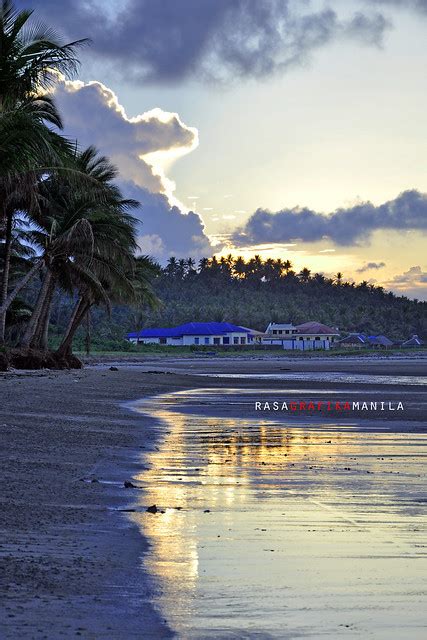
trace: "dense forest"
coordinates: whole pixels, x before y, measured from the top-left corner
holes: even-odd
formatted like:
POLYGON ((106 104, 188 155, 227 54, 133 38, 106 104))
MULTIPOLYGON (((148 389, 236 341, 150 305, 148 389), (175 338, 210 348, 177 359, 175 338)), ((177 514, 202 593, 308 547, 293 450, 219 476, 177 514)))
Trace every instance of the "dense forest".
MULTIPOLYGON (((162 303, 156 310, 135 306, 114 306, 110 316, 99 308, 93 310, 91 317, 91 331, 93 346, 113 348, 123 345, 122 338, 126 331, 155 326, 170 326, 191 321, 226 321, 264 331, 270 321, 301 323, 308 320, 315 320, 338 327, 342 333, 358 331, 370 334, 382 333, 393 339, 405 339, 415 333, 425 338, 427 334, 427 303, 400 296, 364 281, 358 284, 347 281, 341 272, 331 279, 303 268, 299 273, 294 272, 291 262, 271 259, 263 260, 257 256, 247 262, 241 257, 228 256, 223 258, 204 258, 197 263, 193 259, 179 260, 172 257, 164 268, 159 267, 153 285, 154 290, 162 303)), ((59 295, 52 310, 52 334, 60 333, 67 320, 70 302, 59 295)), ((82 327, 78 340, 83 348, 86 327, 82 327)))

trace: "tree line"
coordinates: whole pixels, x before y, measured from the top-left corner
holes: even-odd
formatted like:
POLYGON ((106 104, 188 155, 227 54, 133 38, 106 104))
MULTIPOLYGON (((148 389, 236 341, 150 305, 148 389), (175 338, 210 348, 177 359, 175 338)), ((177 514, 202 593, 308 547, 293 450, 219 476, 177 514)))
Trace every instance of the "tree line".
MULTIPOLYGON (((188 322, 226 321, 264 331, 270 321, 300 323, 310 320, 316 320, 339 329, 342 335, 353 331, 370 334, 383 334, 393 339, 405 339, 415 333, 426 339, 427 335, 427 303, 398 296, 364 280, 358 283, 348 281, 340 271, 331 278, 304 268, 297 272, 289 260, 275 259, 262 259, 259 255, 247 260, 239 256, 230 255, 220 258, 184 259, 170 258, 165 266, 159 267, 153 281, 153 289, 161 304, 151 310, 145 305, 115 304, 109 316, 101 307, 94 308, 91 314, 91 325, 84 324, 76 334, 78 349, 86 349, 90 341, 96 349, 119 350, 130 347, 124 340, 125 333, 149 327, 168 327, 188 322)), ((57 340, 64 330, 70 311, 70 299, 58 291, 53 301, 51 338, 57 340)))
MULTIPOLYGON (((154 282, 155 291, 162 300, 162 306, 139 319, 142 326, 169 326, 190 321, 227 321, 263 331, 270 321, 301 323, 312 319, 339 328, 342 333, 357 331, 372 334, 382 333, 395 339, 406 338, 415 333, 425 337, 427 333, 427 303, 397 295, 365 280, 358 283, 348 280, 341 271, 330 278, 306 268, 295 271, 291 261, 271 258, 265 259, 258 255, 246 260, 240 256, 227 255, 220 258, 203 258, 197 262, 193 258, 184 259, 170 258, 154 282)), ((129 317, 128 325, 138 325, 138 318, 129 317)))

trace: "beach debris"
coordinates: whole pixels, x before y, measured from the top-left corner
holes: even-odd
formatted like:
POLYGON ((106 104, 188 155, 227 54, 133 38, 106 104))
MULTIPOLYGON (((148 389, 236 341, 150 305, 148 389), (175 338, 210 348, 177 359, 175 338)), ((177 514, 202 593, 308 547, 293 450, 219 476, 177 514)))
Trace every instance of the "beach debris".
POLYGON ((210 513, 211 512, 210 509, 206 509, 205 508, 204 513, 210 513))
POLYGON ((117 371, 119 370, 118 367, 112 366, 108 369, 111 371, 117 371))
POLYGON ((136 488, 138 487, 131 482, 132 481, 126 480, 124 482, 124 487, 127 488, 136 488))
POLYGON ((158 511, 158 509, 156 505, 155 504, 148 507, 147 507, 146 511, 149 513, 151 513, 156 514, 158 511))

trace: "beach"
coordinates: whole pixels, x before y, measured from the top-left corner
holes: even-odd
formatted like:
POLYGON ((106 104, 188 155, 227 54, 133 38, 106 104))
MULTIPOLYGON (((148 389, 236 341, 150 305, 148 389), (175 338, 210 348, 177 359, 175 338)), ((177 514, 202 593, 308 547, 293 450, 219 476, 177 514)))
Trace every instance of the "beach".
MULTIPOLYGON (((289 512, 293 540, 303 540, 328 526, 331 536, 350 536, 351 529, 328 518, 313 525, 324 507, 307 509, 304 521, 296 519, 300 505, 295 497, 312 488, 315 474, 323 486, 351 487, 367 496, 374 477, 377 497, 371 501, 378 508, 379 487, 394 485, 397 494, 385 490, 380 506, 391 528, 383 526, 382 539, 398 534, 405 549, 398 552, 414 559, 413 538, 417 538, 416 566, 423 566, 422 526, 426 526, 421 490, 425 465, 413 468, 414 450, 423 462, 426 400, 422 379, 426 372, 426 359, 421 357, 391 358, 333 358, 293 359, 250 356, 246 358, 147 358, 144 362, 96 358, 83 371, 8 372, 0 377, 0 418, 2 449, 1 572, 1 623, 3 638, 147 638, 190 637, 189 628, 201 625, 193 637, 242 637, 242 618, 236 619, 232 636, 222 603, 216 630, 202 610, 189 617, 189 599, 199 592, 201 572, 223 567, 227 555, 239 539, 248 540, 248 531, 267 529, 268 540, 250 547, 250 554, 279 553, 278 545, 277 505, 265 499, 264 525, 258 522, 253 492, 266 491, 277 471, 281 478, 285 461, 293 498, 282 512, 289 512), (194 557, 175 562, 174 549, 166 546, 167 557, 173 567, 173 583, 190 575, 200 580, 195 592, 171 592, 167 576, 162 570, 168 532, 179 528, 181 549, 196 542, 189 523, 195 523, 209 541, 205 567, 202 553, 195 575, 194 557), (249 445, 258 446, 260 439, 253 426, 260 423, 277 438, 284 424, 293 438, 313 437, 309 460, 293 444, 288 450, 275 446, 276 457, 254 459, 249 445), (326 399, 341 403, 366 400, 369 409, 357 408, 346 414, 326 406, 308 412, 307 405, 326 399), (224 437, 235 434, 238 421, 247 420, 239 435, 251 441, 223 456, 224 437), (239 494, 241 485, 252 487, 244 518, 234 502, 224 503, 223 495, 239 494), (212 551, 213 529, 224 539, 224 518, 237 533, 230 544, 212 551), (230 466, 233 452, 240 463, 232 465, 237 485, 222 491, 222 478, 230 466), (213 443, 197 431, 207 426, 218 438, 222 453, 202 448, 213 443), (208 471, 220 488, 217 502, 203 492, 208 471), (304 402, 294 413, 272 409, 274 402, 304 402), (363 445, 369 432, 377 444, 374 458, 367 460, 363 445), (392 504, 402 502, 406 490, 405 518, 392 504), (180 454, 184 467, 164 457, 180 454), (410 455, 403 459, 401 447, 411 442, 410 455), (145 512, 155 502, 159 513, 145 512), (262 402, 262 413, 255 411, 255 401, 262 402), (137 488, 124 488, 124 481, 131 481, 137 488), (212 515, 210 529, 202 523, 212 515), (330 468, 325 457, 334 455, 330 468), (403 412, 396 409, 400 400, 404 405, 403 412), (396 475, 408 472, 404 482, 396 475), (384 433, 389 435, 384 449, 384 433), (248 451, 246 459, 238 451, 248 451)), ((251 618, 246 637, 345 637, 366 637, 367 621, 358 625, 354 615, 341 619, 328 616, 324 628, 315 630, 316 616, 302 626, 298 620, 314 601, 301 575, 288 635, 276 636, 277 611, 270 611, 271 629, 260 627, 251 618)), ((421 594, 410 563, 405 569, 413 598, 407 609, 413 638, 421 637, 421 594)), ((223 574, 216 587, 229 593, 229 622, 233 617, 233 595, 227 575, 223 574)), ((360 508, 346 501, 347 519, 360 518, 360 508)), ((379 622, 370 637, 393 637, 379 622)), ((255 566, 240 578, 250 585, 259 569, 255 566)), ((365 531, 355 545, 370 544, 365 531)), ((387 606, 387 598, 377 601, 382 612, 387 606)), ((209 598, 215 600, 215 590, 209 582, 209 598)), ((289 554, 296 562, 298 545, 289 554)), ((336 577, 335 592, 344 577, 336 577)), ((375 593, 371 594, 371 606, 375 609, 375 593)), ((375 555, 382 553, 377 540, 375 555)), ((322 564, 327 577, 328 560, 322 564)), ((392 603, 403 597, 404 588, 392 603)))

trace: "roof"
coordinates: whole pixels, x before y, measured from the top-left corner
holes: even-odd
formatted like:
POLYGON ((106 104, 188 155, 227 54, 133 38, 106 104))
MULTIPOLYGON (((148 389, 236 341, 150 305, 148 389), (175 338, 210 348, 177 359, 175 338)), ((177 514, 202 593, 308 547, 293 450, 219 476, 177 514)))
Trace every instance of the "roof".
POLYGON ((127 333, 127 338, 147 338, 174 337, 178 338, 187 335, 217 335, 234 332, 245 333, 251 333, 252 331, 246 328, 229 323, 220 323, 216 322, 202 323, 195 322, 183 324, 176 327, 168 328, 159 328, 145 329, 138 332, 127 333))
POLYGON ((393 342, 385 336, 383 335, 378 335, 376 336, 368 336, 368 341, 369 339, 370 344, 374 345, 387 346, 392 346, 393 342))
POLYGON ((424 344, 422 340, 417 336, 419 335, 413 335, 411 338, 403 342, 402 345, 404 347, 417 346, 421 346, 424 344))
POLYGON ((295 328, 293 324, 291 323, 280 323, 270 322, 267 328, 276 328, 287 329, 291 329, 295 328))
POLYGON ((362 334, 354 334, 354 333, 345 337, 338 342, 341 344, 367 344, 367 340, 365 336, 362 334))
POLYGON ((256 336, 264 336, 265 334, 266 333, 257 330, 242 326, 240 326, 239 329, 242 329, 249 332, 251 335, 256 336))
POLYGON ((298 334, 322 335, 339 335, 339 331, 335 328, 330 327, 321 323, 312 321, 301 324, 295 326, 298 334))

